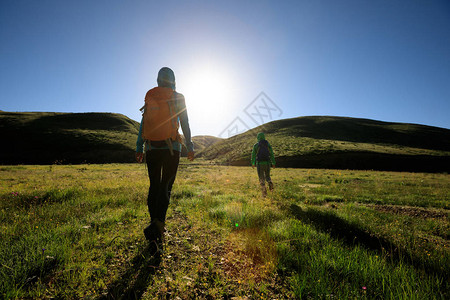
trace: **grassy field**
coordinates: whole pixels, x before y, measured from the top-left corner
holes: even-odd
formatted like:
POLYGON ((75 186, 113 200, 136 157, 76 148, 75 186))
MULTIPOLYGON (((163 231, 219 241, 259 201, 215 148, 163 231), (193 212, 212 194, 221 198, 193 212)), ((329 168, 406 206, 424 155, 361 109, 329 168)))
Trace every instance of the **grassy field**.
POLYGON ((439 174, 297 169, 274 169, 272 175, 276 189, 266 198, 261 198, 255 170, 248 167, 233 167, 191 164, 183 161, 176 180, 168 213, 165 250, 161 258, 153 257, 141 231, 149 222, 146 204, 148 181, 145 166, 135 164, 22 166, 0 166, 0 298, 47 298, 130 299, 134 298, 229 299, 233 297, 244 299, 329 299, 379 298, 384 299, 448 299, 450 295, 449 277, 450 263, 449 235, 450 175, 439 174))

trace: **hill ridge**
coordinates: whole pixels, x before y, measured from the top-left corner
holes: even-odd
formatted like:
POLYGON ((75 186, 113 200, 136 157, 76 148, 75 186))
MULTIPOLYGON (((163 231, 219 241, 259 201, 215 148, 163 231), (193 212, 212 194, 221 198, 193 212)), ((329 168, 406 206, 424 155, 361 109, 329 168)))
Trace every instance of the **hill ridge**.
MULTIPOLYGON (((305 116, 273 121, 252 129, 244 133, 225 139, 205 135, 192 137, 196 148, 197 156, 220 164, 241 165, 250 165, 251 148, 256 141, 256 134, 261 131, 265 132, 274 149, 278 166, 285 167, 363 169, 406 171, 450 172, 450 129, 418 124, 389 122, 360 118, 325 116, 305 116)), ((0 138, 9 144, 0 151, 0 164, 37 164, 68 163, 113 163, 134 162, 135 144, 140 124, 122 114, 93 112, 80 113, 36 112, 0 112, 0 138)))
POLYGON ((84 113, 29 112, 0 112, 0 138, 8 143, 8 147, 4 147, 0 152, 0 164, 51 164, 56 162, 61 163, 100 163, 123 162, 133 162, 136 138, 140 124, 121 114, 92 112, 84 113))
POLYGON ((419 171, 442 171, 447 172, 450 168, 449 158, 450 152, 450 130, 442 128, 418 124, 387 122, 360 118, 325 116, 306 116, 273 121, 222 141, 202 151, 199 155, 207 159, 211 159, 221 163, 235 165, 248 165, 250 161, 251 148, 256 141, 256 134, 261 131, 265 132, 268 139, 272 144, 280 166, 293 167, 307 167, 398 170, 419 171))

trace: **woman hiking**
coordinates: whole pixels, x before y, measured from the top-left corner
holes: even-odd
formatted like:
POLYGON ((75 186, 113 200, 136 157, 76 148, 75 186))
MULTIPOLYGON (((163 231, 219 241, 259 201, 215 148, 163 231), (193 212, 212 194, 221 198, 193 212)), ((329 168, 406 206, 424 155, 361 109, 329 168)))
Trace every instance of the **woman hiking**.
POLYGON ((157 80, 157 87, 153 88, 146 93, 145 104, 141 109, 143 114, 136 145, 136 160, 142 163, 145 155, 150 184, 147 203, 151 221, 150 225, 143 230, 147 240, 156 245, 156 250, 162 250, 162 244, 165 227, 165 221, 172 188, 177 172, 182 145, 181 137, 178 131, 180 123, 183 133, 188 154, 188 159, 192 161, 195 157, 184 96, 176 91, 174 72, 170 68, 164 67, 159 70, 157 80))
POLYGON ((271 146, 269 142, 265 138, 265 133, 261 132, 257 134, 257 139, 258 141, 253 147, 251 159, 252 167, 257 166, 257 171, 263 197, 266 197, 267 193, 265 182, 267 180, 269 188, 272 191, 274 187, 270 175, 270 170, 271 166, 275 168, 275 161, 273 151, 271 146))

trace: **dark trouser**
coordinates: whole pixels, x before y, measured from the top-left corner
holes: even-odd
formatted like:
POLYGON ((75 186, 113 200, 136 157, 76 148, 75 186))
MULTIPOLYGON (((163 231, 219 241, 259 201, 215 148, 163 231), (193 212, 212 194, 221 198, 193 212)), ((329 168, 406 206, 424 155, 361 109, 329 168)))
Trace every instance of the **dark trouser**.
POLYGON ((267 193, 265 183, 267 180, 269 187, 270 190, 273 190, 273 184, 270 177, 270 167, 272 167, 268 164, 257 164, 257 171, 261 188, 262 193, 263 197, 266 197, 267 193))
POLYGON ((174 150, 171 156, 169 149, 152 149, 146 153, 146 162, 147 162, 150 184, 149 192, 147 202, 150 215, 152 221, 158 219, 164 222, 170 199, 170 195, 173 184, 175 180, 176 174, 178 168, 180 153, 174 150))
POLYGON ((259 179, 261 185, 264 185, 266 180, 269 184, 271 182, 270 173, 270 165, 268 164, 257 164, 257 171, 259 179))

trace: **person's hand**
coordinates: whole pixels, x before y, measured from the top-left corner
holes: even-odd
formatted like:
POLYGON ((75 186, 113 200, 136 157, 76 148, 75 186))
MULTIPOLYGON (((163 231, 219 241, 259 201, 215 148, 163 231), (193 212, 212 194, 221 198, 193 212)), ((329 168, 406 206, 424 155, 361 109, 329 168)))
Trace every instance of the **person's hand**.
POLYGON ((255 167, 255 165, 252 165, 253 170, 255 167))
POLYGON ((142 153, 136 152, 136 160, 138 163, 142 163, 143 162, 144 154, 141 152, 142 153))
POLYGON ((274 165, 272 165, 272 168, 276 168, 276 166, 274 165))
POLYGON ((194 159, 194 152, 192 151, 190 152, 188 152, 187 157, 190 161, 193 161, 194 159))

